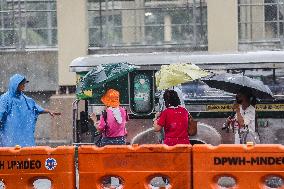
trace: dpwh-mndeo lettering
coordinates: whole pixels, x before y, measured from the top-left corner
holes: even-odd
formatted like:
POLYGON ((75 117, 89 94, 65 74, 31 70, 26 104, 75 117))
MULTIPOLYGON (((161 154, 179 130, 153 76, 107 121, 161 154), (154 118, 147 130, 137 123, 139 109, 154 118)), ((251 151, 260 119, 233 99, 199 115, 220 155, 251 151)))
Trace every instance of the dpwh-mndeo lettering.
POLYGON ((5 161, 1 161, 0 159, 0 170, 9 169, 9 170, 20 169, 40 169, 42 165, 41 161, 37 160, 17 160, 5 161))
POLYGON ((284 157, 245 157, 214 157, 213 159, 214 165, 222 165, 220 166, 228 165, 232 165, 230 166, 237 165, 284 165, 284 157))

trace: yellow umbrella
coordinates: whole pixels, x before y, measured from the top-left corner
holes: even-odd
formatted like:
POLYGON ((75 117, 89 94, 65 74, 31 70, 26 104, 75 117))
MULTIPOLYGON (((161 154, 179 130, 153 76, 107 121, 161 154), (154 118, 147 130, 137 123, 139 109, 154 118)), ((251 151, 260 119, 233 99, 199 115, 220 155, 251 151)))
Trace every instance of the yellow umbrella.
POLYGON ((158 89, 159 90, 163 90, 180 84, 188 82, 205 77, 209 75, 209 73, 201 69, 197 66, 193 64, 189 63, 176 63, 178 64, 165 65, 161 66, 161 69, 155 74, 156 80, 156 85, 158 89))

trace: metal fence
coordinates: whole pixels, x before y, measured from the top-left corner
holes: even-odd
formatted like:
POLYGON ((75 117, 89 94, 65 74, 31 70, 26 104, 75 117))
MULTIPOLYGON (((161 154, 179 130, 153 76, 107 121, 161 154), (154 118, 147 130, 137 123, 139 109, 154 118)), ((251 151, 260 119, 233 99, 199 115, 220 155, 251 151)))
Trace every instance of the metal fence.
POLYGON ((198 47, 207 45, 207 6, 205 0, 176 0, 172 1, 158 0, 88 0, 89 26, 89 40, 90 47, 107 48, 107 47, 152 46, 165 46, 169 47, 174 46, 185 46, 198 47))
POLYGON ((57 45, 57 29, 56 6, 56 0, 0 0, 0 48, 14 48, 19 49, 32 48, 49 47, 53 47, 57 45))
POLYGON ((249 45, 261 48, 282 48, 283 34, 283 28, 284 0, 239 0, 239 41, 240 45, 249 45))

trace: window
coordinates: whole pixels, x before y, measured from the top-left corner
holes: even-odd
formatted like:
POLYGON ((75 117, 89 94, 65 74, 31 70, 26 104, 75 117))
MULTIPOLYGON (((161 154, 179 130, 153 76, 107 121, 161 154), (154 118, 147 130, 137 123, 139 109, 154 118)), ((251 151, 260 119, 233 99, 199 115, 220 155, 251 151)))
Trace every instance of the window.
POLYGON ((273 48, 280 47, 281 38, 283 38, 283 27, 284 1, 282 0, 239 0, 239 42, 244 44, 253 43, 257 44, 257 43, 262 45, 262 48, 267 48, 264 46, 272 46, 273 48))
POLYGON ((0 0, 0 48, 12 48, 21 49, 30 48, 49 47, 53 47, 57 45, 57 29, 56 6, 56 0, 0 0))
POLYGON ((154 82, 153 77, 154 79, 154 72, 152 71, 135 71, 130 74, 130 106, 133 113, 139 115, 147 115, 151 114, 154 109, 154 94, 153 88, 154 82))
POLYGON ((107 47, 144 46, 170 46, 179 45, 195 47, 206 46, 207 44, 207 8, 204 0, 195 0, 191 1, 179 0, 152 0, 100 0, 89 0, 89 12, 89 31, 90 47, 109 48, 107 47))

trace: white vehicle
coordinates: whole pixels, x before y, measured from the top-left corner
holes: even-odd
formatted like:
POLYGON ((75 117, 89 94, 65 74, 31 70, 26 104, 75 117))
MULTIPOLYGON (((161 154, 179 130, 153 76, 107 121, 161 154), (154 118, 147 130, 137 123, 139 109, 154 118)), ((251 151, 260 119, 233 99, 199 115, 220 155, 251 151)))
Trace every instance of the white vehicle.
MULTIPOLYGON (((258 130, 262 143, 284 143, 281 138, 274 136, 274 133, 282 133, 284 136, 284 129, 281 128, 280 124, 284 114, 284 100, 282 100, 284 93, 284 51, 262 51, 256 52, 230 54, 214 54, 209 55, 182 53, 141 53, 91 55, 84 57, 80 57, 72 61, 70 65, 70 71, 76 72, 79 78, 96 66, 103 64, 125 62, 140 66, 138 70, 120 79, 118 85, 113 84, 122 94, 121 103, 128 109, 131 119, 128 128, 128 141, 134 143, 157 143, 157 137, 151 129, 152 125, 152 119, 156 109, 157 99, 155 95, 156 91, 154 75, 156 71, 160 69, 161 65, 180 63, 193 63, 206 70, 216 73, 230 72, 231 73, 242 73, 249 76, 263 80, 265 84, 269 85, 277 100, 263 100, 257 109, 260 128, 258 130), (134 85, 141 78, 149 80, 148 86, 150 90, 148 94, 138 95, 140 91, 135 91, 134 85), (136 108, 138 96, 144 99, 142 107, 136 108), (151 98, 144 98, 147 96, 151 98)), ((208 143, 216 145, 223 143, 234 143, 232 133, 227 133, 221 130, 221 128, 226 118, 232 113, 230 107, 234 100, 234 96, 230 94, 210 88, 200 81, 194 82, 182 85, 186 106, 195 119, 199 120, 198 129, 198 135, 191 137, 192 143, 208 143)), ((78 116, 77 101, 74 104, 74 142, 92 142, 90 132, 82 133, 82 127, 84 127, 84 115, 88 115, 88 112, 96 112, 100 115, 102 105, 98 99, 90 98, 86 100, 85 114, 81 112, 81 117, 78 116)))

